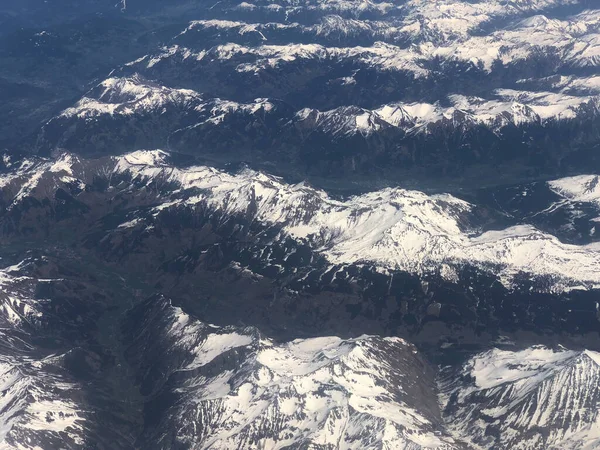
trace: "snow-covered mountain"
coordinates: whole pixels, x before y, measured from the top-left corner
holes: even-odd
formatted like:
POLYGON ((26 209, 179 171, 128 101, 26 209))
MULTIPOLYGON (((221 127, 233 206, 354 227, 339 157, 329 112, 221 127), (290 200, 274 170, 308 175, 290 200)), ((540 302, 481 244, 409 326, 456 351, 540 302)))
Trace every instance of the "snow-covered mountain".
POLYGON ((502 448, 525 449, 595 449, 600 445, 598 417, 598 378, 600 374, 600 353, 562 349, 554 350, 544 347, 531 347, 521 351, 493 350, 474 356, 459 370, 448 374, 441 382, 442 402, 449 428, 457 435, 461 436, 475 448, 490 449, 502 448))
MULTIPOLYGON (((304 185, 288 185, 275 178, 248 170, 233 176, 206 167, 193 167, 179 171, 164 163, 165 154, 161 152, 137 152, 119 159, 115 170, 129 172, 137 182, 149 184, 158 179, 174 183, 184 190, 195 189, 199 194, 184 200, 183 205, 190 206, 202 204, 227 216, 243 215, 266 226, 276 226, 286 235, 307 242, 333 264, 371 263, 381 268, 421 273, 449 265, 448 274, 452 274, 454 265, 474 264, 494 271, 509 283, 513 275, 525 272, 533 276, 550 276, 555 282, 551 289, 563 289, 567 287, 597 286, 600 279, 596 268, 600 261, 600 247, 596 244, 574 246, 561 243, 558 239, 526 225, 481 233, 473 219, 475 206, 449 195, 429 196, 421 192, 398 189, 387 189, 349 198, 344 201, 331 199, 327 194, 304 185)), ((155 208, 180 207, 180 202, 170 202, 155 208)))
POLYGON ((418 186, 431 185, 432 177, 461 185, 530 181, 534 172, 549 178, 565 175, 565 169, 582 172, 593 158, 597 134, 599 91, 597 68, 599 9, 589 1, 568 0, 503 2, 490 0, 479 2, 450 1, 386 3, 360 2, 241 3, 220 2, 164 41, 164 46, 119 67, 75 104, 46 123, 31 149, 49 155, 55 148, 89 154, 119 154, 145 148, 160 148, 205 159, 212 164, 240 163, 299 179, 309 176, 343 179, 350 177, 381 177, 392 181, 407 180, 418 186))
POLYGON ((331 308, 351 320, 367 320, 364 330, 370 334, 398 328, 420 332, 430 319, 463 327, 486 323, 489 330, 512 328, 515 316, 521 328, 572 331, 595 330, 598 246, 594 231, 599 213, 597 203, 570 202, 556 194, 551 185, 575 183, 572 178, 493 191, 484 191, 469 202, 449 194, 432 194, 399 188, 388 188, 353 196, 334 196, 305 183, 290 184, 279 178, 249 169, 225 171, 180 160, 180 156, 157 150, 94 158, 65 154, 53 158, 5 159, 0 220, 3 241, 61 239, 114 263, 124 265, 159 291, 172 295, 172 288, 193 303, 193 286, 200 282, 215 305, 209 320, 220 323, 222 315, 256 315, 257 325, 267 326, 259 305, 266 304, 280 317, 279 332, 287 328, 292 305, 301 307, 294 313, 306 318, 322 308, 327 312, 305 323, 309 329, 323 327, 340 334, 343 322, 335 322, 331 308), (257 305, 233 293, 248 291, 257 305))
MULTIPOLYGON (((260 45, 250 47, 233 42, 198 51, 177 45, 165 48, 162 53, 136 61, 131 66, 151 69, 175 56, 180 60, 190 60, 197 64, 206 62, 237 60, 242 56, 252 61, 235 66, 235 71, 258 73, 277 67, 283 67, 301 60, 321 59, 326 61, 351 62, 390 71, 409 72, 417 78, 432 74, 428 63, 435 58, 443 58, 452 61, 466 62, 490 72, 495 64, 506 66, 522 64, 540 53, 550 52, 563 56, 562 65, 568 67, 594 67, 597 63, 598 45, 596 41, 598 28, 598 11, 586 11, 563 20, 550 19, 543 15, 533 15, 524 20, 517 20, 506 29, 498 30, 486 35, 471 35, 468 31, 475 31, 475 24, 461 31, 458 16, 465 13, 459 7, 454 9, 449 5, 444 5, 447 13, 442 12, 438 25, 431 25, 434 21, 421 23, 409 15, 402 21, 383 31, 380 23, 347 21, 337 17, 325 17, 321 24, 305 27, 297 24, 265 24, 218 21, 193 22, 178 38, 197 45, 188 34, 192 29, 201 35, 225 30, 233 39, 243 42, 248 39, 247 33, 256 33, 260 38, 260 45), (345 37, 363 33, 372 39, 373 46, 327 46, 316 43, 292 43, 284 45, 273 45, 268 42, 280 33, 291 35, 291 30, 301 35, 301 41, 307 41, 310 36, 316 42, 333 35, 345 37), (380 38, 397 43, 379 41, 380 38)), ((426 9, 418 9, 419 14, 437 14, 426 9)), ((461 16, 468 20, 473 16, 461 16)), ((488 16, 487 21, 494 20, 488 16)))
POLYGON ((128 440, 122 433, 132 424, 126 410, 118 402, 107 408, 106 402, 110 395, 110 383, 102 379, 110 374, 106 369, 109 349, 99 350, 97 344, 91 344, 96 329, 94 324, 100 314, 104 299, 97 286, 90 286, 89 281, 79 277, 54 258, 32 255, 16 264, 7 265, 8 261, 2 258, 0 276, 0 449, 85 448, 91 445, 115 445, 121 448, 128 440))
POLYGON ((257 448, 378 448, 424 449, 597 448, 598 352, 534 346, 521 349, 493 348, 471 356, 439 373, 418 348, 401 338, 364 335, 353 338, 326 336, 281 342, 270 338, 254 327, 240 325, 220 327, 204 323, 160 294, 130 304, 124 298, 126 313, 121 317, 96 296, 100 327, 96 331, 88 308, 105 282, 94 279, 91 293, 81 298, 87 276, 74 265, 66 270, 49 258, 34 258, 2 269, 2 356, 0 378, 3 391, 0 414, 2 448, 83 448, 100 443, 117 448, 257 448), (134 381, 131 385, 124 382, 123 375, 134 381), (80 337, 75 346, 71 337, 80 337))
MULTIPOLYGON (((167 189, 155 201, 161 202, 149 211, 150 215, 168 210, 208 208, 211 214, 218 214, 226 218, 243 218, 267 228, 277 228, 276 240, 284 240, 289 237, 307 245, 334 265, 369 264, 384 270, 398 270, 418 274, 441 273, 453 280, 461 266, 472 265, 497 275, 508 286, 514 285, 514 278, 523 273, 549 279, 546 289, 559 291, 576 288, 597 288, 600 276, 596 268, 600 262, 600 244, 575 245, 564 243, 557 238, 525 223, 498 230, 483 231, 478 206, 447 194, 428 195, 422 192, 395 188, 389 188, 343 199, 332 198, 327 193, 304 184, 290 185, 280 179, 247 169, 234 174, 203 166, 177 167, 169 162, 169 153, 158 150, 136 152, 120 157, 111 157, 88 162, 68 153, 56 160, 34 164, 25 163, 1 180, 9 197, 4 198, 8 211, 31 196, 48 195, 60 189, 72 190, 76 199, 85 197, 91 183, 100 176, 109 178, 126 174, 137 189, 163 185, 167 189)), ((588 177, 553 181, 549 185, 553 190, 562 185, 585 190, 589 183, 588 177)), ((151 225, 144 222, 148 212, 138 218, 133 211, 117 227, 121 229, 151 225)))
POLYGON ((147 83, 135 76, 130 79, 126 78, 110 78, 102 82, 91 92, 92 96, 83 98, 74 106, 65 110, 61 117, 76 117, 82 119, 88 119, 105 114, 112 115, 140 115, 155 110, 164 110, 168 107, 195 108, 201 101, 201 97, 195 91, 180 89, 171 89, 151 83, 147 83))
POLYGON ((151 395, 151 404, 160 406, 159 418, 147 428, 142 442, 149 448, 170 448, 177 445, 194 448, 317 448, 480 449, 598 448, 598 382, 600 355, 594 351, 533 346, 518 350, 493 349, 476 354, 457 366, 444 369, 435 383, 430 369, 416 348, 402 339, 367 336, 344 340, 332 336, 277 343, 263 336, 256 329, 235 327, 220 328, 197 321, 162 297, 152 297, 130 312, 125 325, 133 341, 128 351, 142 375, 141 383, 151 395), (170 433, 176 423, 178 434, 170 433))
POLYGON ((86 436, 86 420, 84 410, 72 399, 78 396, 80 388, 67 380, 63 374, 56 374, 55 364, 60 365, 62 356, 58 356, 36 361, 22 360, 4 357, 0 363, 0 384, 3 394, 0 421, 2 425, 0 437, 0 448, 49 448, 53 446, 68 445, 75 449, 84 445, 86 436))
MULTIPOLYGON (((5 268, 0 274, 2 292, 0 302, 0 316, 2 347, 2 356, 0 360, 0 382, 3 394, 0 404, 0 443, 9 443, 17 441, 25 436, 48 416, 51 422, 56 420, 55 426, 48 430, 49 438, 56 440, 60 438, 59 432, 69 432, 69 438, 76 440, 80 439, 75 421, 79 418, 72 403, 68 402, 60 404, 60 395, 54 395, 61 377, 46 374, 49 388, 46 393, 35 376, 36 368, 44 370, 50 361, 36 361, 34 355, 28 356, 28 344, 23 338, 31 328, 39 328, 43 321, 39 303, 33 298, 32 280, 13 275, 18 270, 18 266, 5 268), (63 411, 63 417, 58 416, 63 411)), ((71 388, 64 383, 61 390, 67 391, 71 388)))
MULTIPOLYGON (((373 110, 355 107, 341 107, 328 111, 306 108, 295 112, 294 116, 286 119, 299 122, 299 127, 310 116, 316 114, 314 127, 332 135, 340 133, 353 134, 360 132, 376 132, 385 126, 395 126, 407 131, 427 131, 428 127, 446 121, 469 119, 464 126, 480 124, 499 130, 508 125, 518 126, 527 123, 545 123, 550 121, 571 120, 590 109, 597 110, 598 96, 600 85, 595 78, 573 79, 561 83, 561 93, 520 91, 508 89, 495 90, 493 100, 454 94, 445 99, 453 105, 445 108, 438 103, 395 103, 383 105, 373 110), (585 87, 595 95, 583 96, 574 96, 566 94, 585 87), (454 117, 462 113, 463 117, 454 117)), ((203 99, 201 95, 191 90, 181 89, 171 89, 146 81, 136 74, 131 77, 109 78, 100 84, 74 106, 65 110, 56 120, 74 118, 85 119, 88 126, 90 120, 106 116, 144 116, 152 112, 162 114, 169 108, 197 113, 199 121, 196 127, 207 121, 218 124, 226 112, 231 114, 249 112, 255 113, 261 106, 268 111, 271 107, 266 99, 256 99, 251 105, 217 99, 203 99)), ((354 79, 350 77, 344 82, 352 83, 354 79)))
POLYGON ((146 430, 144 448, 172 448, 176 446, 203 449, 258 448, 373 449, 385 448, 406 449, 463 449, 444 431, 435 395, 433 373, 414 346, 401 339, 366 336, 348 340, 332 337, 297 340, 283 344, 274 342, 251 328, 221 328, 201 323, 160 297, 151 299, 130 312, 126 332, 135 337, 128 351, 139 364, 143 382, 162 405, 160 419, 146 430), (165 366, 164 361, 173 360, 174 353, 176 365, 165 366))
POLYGON ((27 1, 26 7, 11 1, 0 9, 0 449, 319 449, 489 450, 600 449, 598 416, 600 249, 600 7, 595 0, 404 0, 396 2, 353 0, 199 0, 27 1))

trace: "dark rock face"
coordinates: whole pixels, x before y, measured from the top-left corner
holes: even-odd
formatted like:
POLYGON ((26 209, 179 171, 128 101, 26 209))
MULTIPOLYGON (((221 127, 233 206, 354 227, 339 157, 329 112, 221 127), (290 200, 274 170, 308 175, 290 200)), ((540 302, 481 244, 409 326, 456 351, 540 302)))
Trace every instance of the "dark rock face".
POLYGON ((3 392, 1 414, 3 427, 0 439, 7 448, 129 448, 130 433, 137 427, 136 409, 131 400, 136 393, 118 380, 118 337, 106 328, 106 309, 110 302, 109 289, 102 288, 101 274, 88 272, 91 268, 89 264, 82 270, 72 267, 76 260, 71 254, 71 262, 63 263, 65 254, 58 258, 31 253, 28 259, 2 270, 2 292, 0 322, 2 326, 2 357, 0 362, 3 392))

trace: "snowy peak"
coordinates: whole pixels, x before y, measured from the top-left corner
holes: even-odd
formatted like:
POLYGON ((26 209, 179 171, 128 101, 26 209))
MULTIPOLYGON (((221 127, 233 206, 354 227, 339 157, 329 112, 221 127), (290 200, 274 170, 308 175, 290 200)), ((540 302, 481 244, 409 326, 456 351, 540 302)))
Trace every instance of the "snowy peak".
POLYGON ((10 210, 28 197, 42 196, 54 191, 60 187, 69 186, 77 191, 85 187, 79 179, 73 177, 75 171, 80 172, 83 168, 78 157, 70 154, 63 154, 53 160, 37 158, 27 158, 13 162, 8 156, 4 163, 10 171, 0 176, 0 186, 3 190, 3 199, 6 203, 6 208, 10 210))
POLYGON ((580 175, 582 176, 570 177, 552 181, 548 183, 551 189, 568 200, 589 203, 600 203, 600 177, 596 175, 580 175))
POLYGON ((337 137, 358 135, 367 136, 374 133, 383 132, 386 128, 390 128, 390 124, 374 112, 360 108, 354 107, 341 107, 334 110, 321 112, 322 111, 305 109, 298 112, 295 117, 295 126, 301 129, 314 130, 318 130, 337 138, 337 137))
POLYGON ((513 277, 523 272, 549 278, 549 289, 559 291, 584 285, 596 286, 599 281, 596 268, 600 257, 597 244, 578 246, 561 243, 556 237, 544 233, 531 226, 524 225, 478 234, 474 213, 475 206, 449 195, 427 195, 421 192, 392 188, 352 197, 342 201, 332 199, 324 192, 312 189, 303 184, 290 186, 278 179, 248 170, 232 175, 207 168, 193 167, 182 170, 156 167, 152 164, 130 165, 130 158, 143 159, 139 152, 120 159, 116 166, 118 171, 126 171, 142 182, 149 183, 157 177, 164 177, 186 189, 197 188, 201 193, 182 202, 168 203, 169 207, 191 207, 195 204, 203 204, 228 215, 244 215, 251 211, 253 219, 268 226, 278 226, 284 234, 308 243, 335 264, 370 263, 386 269, 425 273, 447 264, 454 265, 475 264, 484 269, 500 271, 506 284, 511 286, 513 277))
MULTIPOLYGON (((4 266, 0 271, 0 338, 2 353, 0 359, 0 447, 29 449, 68 446, 82 446, 93 428, 89 414, 82 402, 82 389, 72 379, 65 366, 66 355, 39 348, 39 342, 47 338, 47 330, 66 318, 67 314, 61 305, 50 313, 48 305, 52 301, 38 298, 40 293, 58 280, 50 278, 39 280, 36 268, 45 264, 44 260, 29 258, 19 263, 9 266, 2 260, 4 266)), ((56 330, 55 342, 61 342, 56 330)))
POLYGON ((171 396, 174 400, 162 408, 159 427, 148 432, 144 438, 148 443, 157 440, 164 447, 183 445, 204 448, 228 448, 244 445, 254 449, 267 445, 273 448, 301 447, 362 449, 387 447, 407 450, 430 449, 484 449, 593 448, 597 441, 600 362, 600 354, 587 350, 552 349, 539 345, 517 350, 494 349, 474 354, 465 362, 443 370, 435 383, 433 369, 414 346, 401 339, 366 336, 349 339, 326 337, 303 339, 282 343, 273 341, 253 329, 205 325, 179 308, 172 307, 167 299, 155 297, 146 301, 130 313, 126 328, 133 338, 129 353, 136 356, 137 365, 144 374, 161 373, 163 380, 152 394, 156 399, 171 396), (180 432, 175 435, 165 432, 178 423, 180 432), (172 362, 165 370, 165 361, 172 362))
POLYGON ((201 100, 200 96, 192 90, 167 88, 154 83, 148 82, 138 75, 127 78, 110 78, 104 81, 91 91, 74 106, 65 110, 59 117, 69 118, 74 117, 85 119, 106 115, 129 115, 161 110, 161 108, 177 106, 192 107, 201 100))
MULTIPOLYGON (((422 397, 423 389, 431 389, 433 378, 413 346, 398 338, 362 337, 348 340, 332 337, 306 339, 280 344, 245 330, 223 329, 204 325, 178 309, 166 305, 164 298, 147 301, 144 308, 162 310, 166 315, 151 315, 160 327, 144 312, 145 320, 136 323, 134 318, 129 322, 133 329, 149 329, 161 336, 160 344, 164 352, 172 346, 183 353, 185 362, 179 367, 171 367, 169 381, 163 387, 178 400, 164 412, 165 419, 154 433, 163 446, 182 445, 204 448, 219 448, 226 449, 243 445, 249 448, 271 448, 302 447, 359 449, 389 447, 406 450, 459 448, 440 426, 435 396, 422 397), (176 436, 166 433, 177 422, 180 432, 176 436), (164 302, 159 307, 151 302, 164 302)), ((143 354, 152 341, 137 338, 131 352, 143 354)), ((161 364, 149 352, 147 364, 161 364)))
POLYGON ((121 154, 145 148, 160 148, 223 163, 250 163, 255 168, 275 167, 277 172, 297 177, 308 175, 326 178, 372 177, 420 183, 432 174, 463 184, 500 184, 505 180, 531 180, 532 173, 542 173, 549 178, 563 174, 564 164, 582 172, 597 138, 593 124, 598 119, 600 87, 595 69, 599 58, 600 11, 587 0, 507 1, 417 0, 398 3, 339 0, 268 3, 262 0, 238 3, 221 2, 213 8, 197 12, 158 47, 114 70, 108 79, 44 127, 32 148, 47 155, 58 149, 87 154, 121 154), (541 159, 543 168, 533 167, 541 159))
MULTIPOLYGON (((199 93, 186 89, 172 89, 146 81, 136 75, 132 77, 107 79, 91 91, 74 106, 66 110, 53 121, 73 118, 89 120, 118 116, 122 117, 133 116, 143 117, 150 113, 160 114, 170 109, 191 115, 196 122, 186 128, 193 128, 208 124, 219 126, 229 114, 245 114, 270 113, 283 122, 287 120, 301 130, 316 130, 336 138, 361 135, 385 134, 391 127, 406 132, 427 131, 439 126, 461 129, 482 125, 496 132, 508 126, 517 127, 524 125, 573 120, 582 115, 596 115, 599 109, 598 95, 575 96, 567 94, 581 85, 582 79, 573 79, 562 87, 563 93, 520 91, 505 89, 496 90, 492 99, 488 99, 451 93, 446 100, 452 105, 443 107, 436 103, 393 103, 370 109, 353 106, 342 106, 325 112, 312 108, 302 109, 290 115, 288 105, 278 107, 277 102, 264 98, 257 98, 252 102, 242 103, 217 98, 206 99, 199 93)), ((343 83, 355 83, 353 77, 347 77, 343 83)), ((180 133, 185 129, 173 129, 180 133)))
MULTIPOLYGON (((389 188, 343 199, 332 198, 327 193, 304 184, 287 184, 282 179, 248 169, 234 174, 203 166, 177 166, 171 163, 168 153, 157 150, 135 152, 119 157, 109 157, 86 161, 67 154, 55 161, 37 162, 27 169, 21 168, 3 178, 7 186, 4 193, 8 212, 28 197, 40 198, 60 188, 81 199, 98 176, 110 181, 116 174, 139 189, 144 187, 160 203, 153 207, 152 214, 157 215, 164 211, 204 208, 227 217, 249 220, 262 226, 279 230, 275 239, 291 238, 308 245, 334 265, 359 264, 373 265, 385 271, 399 270, 422 275, 443 272, 447 275, 466 265, 497 274, 506 286, 513 287, 515 279, 524 273, 545 281, 540 289, 558 292, 573 289, 595 288, 600 281, 596 267, 600 262, 600 253, 597 243, 582 245, 565 244, 556 237, 527 224, 481 232, 477 206, 447 194, 429 195, 419 191, 389 188)), ((133 217, 121 224, 125 230, 132 221, 133 217)))
POLYGON ((447 422, 454 431, 479 448, 513 448, 517 449, 550 448, 584 448, 597 438, 599 392, 597 386, 600 375, 599 356, 596 352, 585 351, 553 350, 543 347, 533 347, 522 351, 493 350, 476 356, 465 364, 460 373, 449 374, 441 385, 444 406, 448 415, 447 422), (461 384, 463 380, 472 380, 465 385, 461 384), (486 424, 481 427, 482 419, 486 424))
POLYGON ((72 445, 83 445, 86 433, 86 418, 81 406, 68 398, 77 396, 77 386, 65 382, 64 378, 53 372, 52 367, 44 367, 51 361, 23 362, 3 357, 0 361, 0 388, 3 394, 0 404, 0 441, 11 446, 5 448, 33 448, 37 445, 64 445, 65 441, 72 445))
MULTIPOLYGON (((499 2, 493 6, 488 2, 473 3, 458 1, 454 2, 409 2, 401 15, 380 20, 358 19, 327 15, 321 18, 318 24, 304 25, 290 21, 261 23, 223 20, 194 21, 175 39, 193 48, 178 45, 165 48, 162 54, 147 58, 143 61, 150 69, 158 62, 179 54, 178 58, 201 60, 212 57, 228 60, 241 56, 256 58, 255 63, 242 63, 235 70, 259 71, 293 62, 300 58, 357 58, 362 63, 388 70, 410 71, 416 76, 433 75, 427 64, 437 57, 483 67, 488 72, 494 71, 494 65, 515 66, 546 52, 563 55, 562 67, 594 67, 598 50, 597 35, 599 29, 598 10, 589 10, 568 16, 561 20, 549 18, 532 10, 511 10, 499 2), (196 51, 208 38, 212 44, 220 32, 224 33, 223 39, 236 40, 196 51), (343 46, 354 41, 368 43, 372 45, 343 46), (505 28, 494 28, 494 22, 507 24, 505 28), (380 60, 385 54, 391 61, 380 60), (189 31, 196 31, 196 38, 189 31)), ((558 3, 537 9, 566 7, 558 3)))
POLYGON ((219 124, 227 114, 236 113, 255 114, 259 112, 270 112, 276 105, 268 99, 258 98, 249 103, 242 103, 216 98, 204 99, 202 95, 192 90, 186 89, 172 89, 144 79, 138 75, 130 77, 110 78, 99 84, 74 106, 65 110, 55 120, 74 118, 90 120, 116 116, 143 116, 149 113, 162 114, 168 109, 194 114, 201 120, 215 124, 219 124))

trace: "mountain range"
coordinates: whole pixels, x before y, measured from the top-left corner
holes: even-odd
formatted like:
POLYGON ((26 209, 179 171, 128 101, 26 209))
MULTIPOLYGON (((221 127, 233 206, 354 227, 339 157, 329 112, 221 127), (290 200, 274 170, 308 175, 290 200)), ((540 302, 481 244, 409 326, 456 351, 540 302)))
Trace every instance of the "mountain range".
POLYGON ((381 3, 359 0, 230 1, 26 1, 0 5, 0 394, 0 449, 113 449, 484 450, 599 449, 600 267, 600 7, 590 0, 405 0, 381 3))

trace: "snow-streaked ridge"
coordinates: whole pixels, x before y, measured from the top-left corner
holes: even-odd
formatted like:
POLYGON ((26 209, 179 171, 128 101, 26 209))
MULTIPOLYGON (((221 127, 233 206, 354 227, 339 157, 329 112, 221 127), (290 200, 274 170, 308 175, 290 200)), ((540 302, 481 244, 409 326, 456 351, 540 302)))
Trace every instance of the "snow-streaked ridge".
MULTIPOLYGON (((418 274, 441 273, 454 279, 456 270, 467 264, 498 275, 504 284, 512 287, 514 277, 522 273, 543 281, 539 288, 557 292, 577 288, 597 288, 600 284, 600 243, 581 245, 565 244, 554 236, 527 224, 482 233, 476 220, 477 206, 447 194, 429 195, 422 192, 397 188, 389 188, 343 199, 332 198, 327 193, 304 184, 288 184, 281 179, 248 169, 232 174, 206 166, 176 167, 169 163, 169 154, 159 150, 134 152, 120 157, 105 157, 92 172, 86 170, 86 161, 67 154, 46 162, 25 162, 0 180, 5 186, 6 201, 10 210, 28 196, 47 195, 47 191, 66 184, 82 190, 99 175, 110 178, 112 173, 127 174, 138 186, 148 185, 157 180, 168 181, 171 188, 161 194, 161 204, 154 207, 154 215, 170 208, 193 208, 203 206, 227 216, 240 216, 265 226, 279 229, 279 238, 291 237, 308 244, 333 264, 370 264, 385 270, 400 270, 418 274)), ((136 217, 128 217, 120 229, 126 229, 137 224, 136 217)))
POLYGON ((452 371, 441 381, 442 403, 446 409, 448 426, 454 433, 478 448, 486 449, 507 448, 526 450, 539 448, 558 449, 595 449, 600 435, 600 418, 598 413, 600 366, 600 354, 590 351, 577 351, 537 346, 518 351, 494 349, 474 356, 457 372, 452 371))
POLYGON ((88 119, 104 115, 129 115, 152 110, 159 110, 167 106, 177 105, 192 107, 201 100, 201 96, 192 90, 167 88, 142 79, 138 75, 127 78, 109 78, 105 80, 73 106, 63 111, 59 117, 88 119))
MULTIPOLYGON (((584 115, 597 114, 600 109, 600 90, 588 89, 587 95, 577 95, 584 80, 572 78, 565 82, 559 92, 530 91, 509 89, 497 89, 488 99, 451 93, 446 100, 451 106, 442 106, 438 103, 416 102, 405 103, 401 102, 389 103, 372 109, 344 106, 325 111, 307 108, 299 110, 290 120, 298 126, 316 127, 322 131, 332 135, 369 134, 376 133, 388 127, 396 127, 408 132, 427 131, 429 127, 440 123, 466 127, 474 125, 483 125, 497 132, 508 125, 517 126, 535 123, 543 125, 550 121, 572 120, 584 115)), ((136 75, 131 77, 110 78, 101 83, 73 106, 63 111, 55 120, 76 118, 88 121, 108 116, 134 117, 152 113, 164 113, 169 107, 193 114, 200 121, 198 125, 210 123, 218 126, 228 114, 237 112, 253 114, 259 111, 270 112, 273 108, 272 100, 260 98, 248 103, 242 103, 216 98, 205 98, 199 93, 186 89, 173 89, 157 85, 136 75)), ((349 83, 354 79, 348 77, 349 83)))
POLYGON ((61 365, 62 355, 39 356, 34 353, 24 337, 33 330, 42 329, 44 318, 39 306, 44 300, 36 299, 35 286, 38 280, 22 275, 23 269, 30 261, 26 260, 18 264, 0 269, 0 337, 3 353, 0 358, 0 449, 34 449, 44 445, 57 445, 60 441, 68 445, 84 446, 84 438, 89 428, 85 408, 76 400, 80 394, 80 387, 69 381, 57 367, 61 365))
POLYGON ((600 100, 599 96, 573 96, 561 93, 517 91, 504 89, 495 91, 495 99, 486 99, 455 94, 447 98, 452 105, 443 107, 439 104, 423 103, 391 103, 372 110, 358 108, 342 107, 327 111, 305 109, 298 112, 296 118, 300 123, 309 119, 314 121, 314 125, 325 131, 334 134, 375 133, 387 126, 393 126, 408 131, 427 131, 429 126, 444 122, 466 127, 481 124, 497 132, 507 125, 518 126, 535 123, 544 124, 550 121, 558 121, 574 119, 590 106, 594 112, 599 110, 600 100))
POLYGON ((340 200, 333 199, 323 191, 316 190, 304 184, 290 185, 277 178, 247 169, 234 175, 206 167, 173 168, 160 160, 160 156, 167 158, 167 154, 160 151, 141 151, 117 159, 115 170, 129 173, 136 179, 149 182, 158 177, 174 182, 184 189, 197 188, 200 193, 184 200, 168 202, 156 208, 156 213, 165 208, 203 204, 229 215, 252 213, 253 219, 268 226, 280 226, 282 234, 305 241, 335 264, 370 263, 388 269, 424 273, 436 271, 442 266, 472 264, 499 274, 508 285, 513 276, 523 272, 539 277, 548 276, 549 289, 560 290, 576 287, 595 287, 599 284, 600 243, 578 246, 561 243, 555 236, 544 233, 529 225, 516 226, 502 230, 481 233, 471 219, 475 206, 450 195, 428 195, 418 191, 390 188, 340 200))
POLYGON ((164 48, 162 53, 141 60, 148 69, 175 55, 196 60, 211 59, 228 60, 241 55, 254 56, 255 62, 241 64, 235 69, 244 72, 256 72, 304 58, 355 59, 362 63, 385 70, 409 71, 418 77, 430 74, 426 61, 438 58, 464 62, 492 71, 494 64, 508 66, 525 62, 542 52, 562 56, 561 64, 567 67, 593 67, 597 65, 600 46, 598 39, 600 24, 598 10, 590 10, 558 20, 539 14, 519 19, 526 9, 522 3, 507 28, 492 31, 486 34, 477 33, 478 27, 495 18, 509 20, 507 6, 488 2, 471 3, 462 1, 410 2, 404 7, 410 12, 400 19, 388 19, 386 27, 381 23, 364 20, 343 19, 335 16, 324 16, 320 24, 304 27, 296 23, 249 23, 225 20, 196 21, 191 23, 181 34, 186 34, 195 29, 235 30, 241 35, 252 32, 260 36, 261 45, 247 46, 229 42, 199 51, 175 45, 164 48), (312 43, 276 45, 269 43, 269 33, 280 33, 289 30, 318 38, 326 35, 351 36, 356 32, 368 34, 375 42, 372 46, 336 47, 312 43))
POLYGON ((600 177, 597 175, 579 175, 581 176, 570 177, 551 181, 548 183, 551 189, 568 200, 587 203, 594 203, 600 205, 600 177))
POLYGON ((392 448, 400 450, 441 449, 459 448, 440 426, 440 417, 435 411, 436 404, 433 392, 424 393, 423 388, 433 388, 432 375, 422 372, 423 362, 414 347, 402 339, 367 336, 345 340, 335 337, 301 339, 286 343, 277 343, 249 329, 222 328, 204 325, 178 308, 169 307, 153 317, 161 322, 160 328, 154 321, 144 323, 160 340, 166 352, 171 345, 184 355, 185 363, 170 376, 179 380, 174 392, 180 400, 165 412, 161 426, 167 429, 177 424, 180 431, 175 437, 157 432, 166 447, 170 441, 200 449, 260 448, 281 449, 292 447, 363 449, 392 448), (238 361, 233 367, 229 361, 233 358, 238 361))

